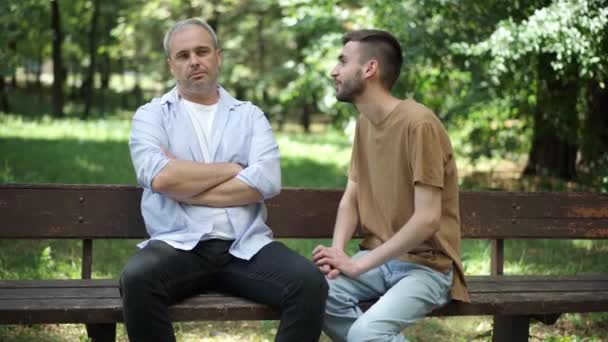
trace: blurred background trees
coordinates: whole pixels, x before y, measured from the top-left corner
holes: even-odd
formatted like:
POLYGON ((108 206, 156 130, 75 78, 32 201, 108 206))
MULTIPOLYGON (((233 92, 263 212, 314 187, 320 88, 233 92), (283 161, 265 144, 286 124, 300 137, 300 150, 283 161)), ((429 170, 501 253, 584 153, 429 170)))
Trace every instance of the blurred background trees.
POLYGON ((238 97, 259 104, 279 130, 289 123, 298 125, 307 133, 315 121, 341 128, 357 114, 350 106, 335 102, 333 84, 329 74, 341 45, 340 36, 349 29, 376 27, 392 31, 403 43, 406 65, 393 93, 400 97, 412 97, 432 108, 451 131, 459 154, 474 162, 487 158, 518 160, 525 175, 553 176, 566 180, 591 179, 593 183, 608 192, 608 0, 501 1, 460 0, 395 1, 279 0, 230 0, 213 2, 198 0, 4 0, 0 4, 0 111, 30 117, 42 116, 90 118, 132 114, 137 107, 172 87, 173 83, 166 66, 162 45, 163 34, 176 20, 201 16, 217 30, 224 52, 224 64, 220 83, 238 97))

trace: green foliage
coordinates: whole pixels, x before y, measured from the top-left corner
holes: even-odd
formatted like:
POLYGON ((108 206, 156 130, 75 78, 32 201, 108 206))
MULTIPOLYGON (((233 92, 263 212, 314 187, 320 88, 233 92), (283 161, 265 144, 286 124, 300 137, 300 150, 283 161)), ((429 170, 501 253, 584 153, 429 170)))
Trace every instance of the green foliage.
POLYGON ((456 43, 454 48, 474 57, 488 53, 491 59, 490 72, 494 77, 509 72, 515 72, 513 62, 521 60, 525 61, 531 56, 546 54, 553 56, 551 65, 555 71, 565 77, 570 65, 577 65, 580 76, 587 78, 592 78, 599 75, 605 75, 608 62, 605 48, 601 43, 608 33, 608 7, 605 7, 605 2, 600 0, 559 0, 546 7, 538 9, 528 18, 520 23, 516 22, 511 18, 499 22, 496 29, 489 38, 476 44, 456 43))
POLYGON ((467 116, 456 116, 452 124, 452 132, 451 137, 454 145, 458 147, 457 153, 473 162, 483 158, 497 158, 518 161, 520 157, 528 151, 531 133, 531 128, 528 117, 519 115, 518 111, 510 108, 508 101, 496 101, 488 105, 472 106, 467 116))

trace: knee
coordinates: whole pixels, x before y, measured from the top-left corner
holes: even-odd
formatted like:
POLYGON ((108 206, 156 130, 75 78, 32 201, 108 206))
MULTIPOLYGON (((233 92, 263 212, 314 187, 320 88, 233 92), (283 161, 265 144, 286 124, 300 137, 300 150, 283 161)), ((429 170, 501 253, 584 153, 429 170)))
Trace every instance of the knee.
POLYGON ((326 301, 328 294, 328 284, 323 274, 315 267, 311 265, 311 266, 304 269, 300 269, 299 276, 298 286, 292 288, 291 294, 296 298, 296 302, 301 303, 300 307, 304 307, 311 311, 320 312, 324 311, 326 301))
POLYGON ((123 297, 127 294, 131 295, 144 292, 148 289, 154 288, 158 280, 154 278, 157 272, 150 272, 147 268, 131 259, 124 269, 119 280, 120 290, 123 297))
POLYGON ((305 297, 311 300, 323 303, 327 300, 328 292, 328 284, 323 273, 313 266, 308 271, 304 276, 302 286, 303 293, 305 294, 305 297))
POLYGON ((327 305, 327 309, 331 311, 340 311, 345 309, 349 309, 358 303, 358 301, 345 286, 344 282, 344 278, 341 276, 328 282, 329 287, 328 294, 327 305))
POLYGON ((360 316, 350 328, 348 334, 347 341, 380 341, 391 340, 387 337, 392 334, 391 332, 386 330, 386 327, 381 327, 377 322, 369 320, 364 316, 360 316))

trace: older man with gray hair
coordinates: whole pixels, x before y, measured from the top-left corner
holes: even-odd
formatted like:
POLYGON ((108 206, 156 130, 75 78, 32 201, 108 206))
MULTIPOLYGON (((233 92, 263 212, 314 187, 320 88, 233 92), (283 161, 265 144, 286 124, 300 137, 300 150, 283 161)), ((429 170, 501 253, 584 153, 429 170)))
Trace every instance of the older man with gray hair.
POLYGON ((126 330, 131 341, 176 341, 167 309, 171 304, 211 289, 243 297, 281 309, 281 320, 275 341, 317 341, 320 335, 328 286, 322 273, 308 260, 272 238, 272 232, 265 222, 266 210, 263 201, 279 193, 281 186, 279 151, 269 123, 260 109, 253 104, 235 99, 217 83, 223 56, 216 34, 209 25, 196 18, 176 23, 165 35, 164 42, 168 65, 177 84, 174 89, 138 109, 133 118, 129 146, 138 183, 143 189, 141 209, 150 239, 139 244, 140 249, 126 265, 120 280, 126 330))

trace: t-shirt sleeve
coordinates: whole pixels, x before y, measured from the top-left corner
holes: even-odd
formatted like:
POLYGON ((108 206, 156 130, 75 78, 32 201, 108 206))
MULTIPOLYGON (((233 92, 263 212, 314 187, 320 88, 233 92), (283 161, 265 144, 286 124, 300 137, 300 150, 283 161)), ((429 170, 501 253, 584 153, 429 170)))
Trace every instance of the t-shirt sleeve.
POLYGON ((444 184, 444 152, 441 144, 440 133, 437 127, 432 124, 427 122, 421 124, 414 128, 409 140, 410 152, 409 150, 413 184, 423 184, 443 188, 444 184))

